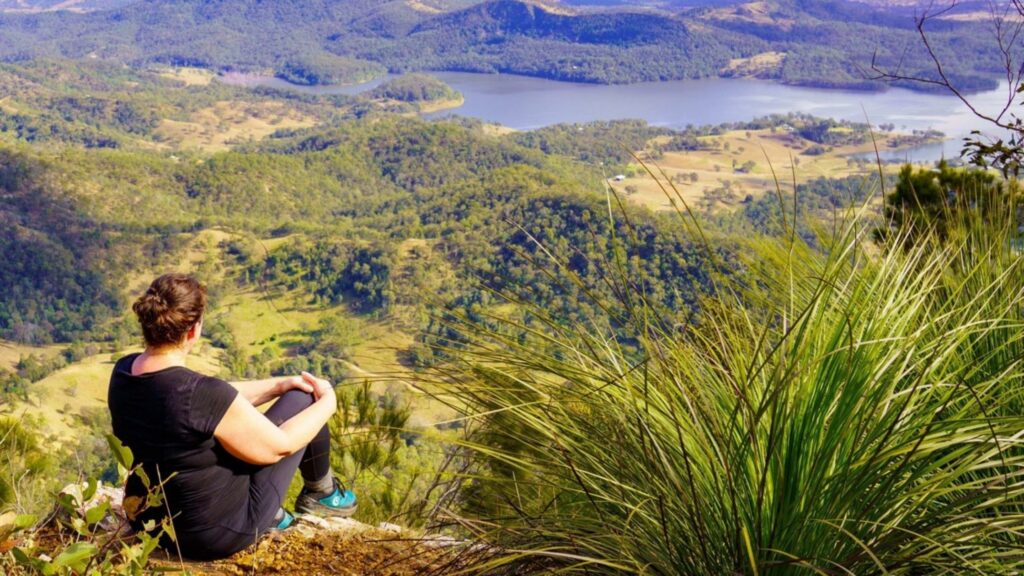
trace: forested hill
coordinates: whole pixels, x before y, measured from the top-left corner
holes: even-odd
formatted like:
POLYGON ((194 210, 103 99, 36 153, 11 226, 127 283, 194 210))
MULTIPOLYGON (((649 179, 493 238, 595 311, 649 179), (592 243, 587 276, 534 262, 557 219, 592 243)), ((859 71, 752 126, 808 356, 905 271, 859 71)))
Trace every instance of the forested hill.
MULTIPOLYGON (((135 151, 112 151, 68 148, 55 155, 27 148, 0 151, 0 231, 0 246, 8 256, 0 266, 0 284, 11 297, 0 304, 0 337, 35 344, 85 337, 110 338, 121 327, 108 321, 124 304, 118 280, 180 248, 182 234, 213 226, 248 234, 309 239, 276 251, 265 274, 276 282, 302 270, 302 283, 330 302, 346 302, 359 312, 387 312, 396 300, 423 302, 414 283, 393 284, 390 276, 397 273, 397 245, 407 240, 422 241, 446 255, 433 275, 450 269, 460 279, 438 296, 454 307, 473 308, 488 298, 477 286, 481 281, 531 294, 560 318, 574 318, 585 312, 579 290, 601 290, 600 271, 611 264, 611 239, 622 232, 607 230, 605 198, 591 192, 599 183, 568 159, 542 153, 510 138, 495 139, 472 127, 408 119, 378 118, 271 140, 241 150, 201 159, 135 151), (573 264, 593 285, 577 287, 554 284, 531 256, 539 250, 537 242, 559 253, 575 253, 573 264), (141 213, 135 208, 142 197, 152 209, 141 213)), ((677 314, 686 314, 703 276, 700 254, 680 229, 661 216, 630 208, 631 221, 642 241, 627 254, 636 270, 677 314)), ((589 130, 573 129, 580 142, 591 142, 589 130)))
POLYGON ((668 42, 692 42, 693 38, 703 38, 703 34, 691 32, 683 22, 652 13, 621 13, 571 14, 551 12, 539 6, 514 0, 495 0, 428 20, 412 30, 413 35, 436 30, 443 31, 460 30, 464 36, 518 36, 584 44, 627 46, 668 42))
MULTIPOLYGON (((255 0, 147 0, 114 9, 88 12, 0 13, 0 60, 22 60, 39 56, 107 59, 131 64, 160 63, 193 65, 219 70, 271 71, 289 80, 307 83, 327 83, 365 79, 384 71, 451 70, 516 73, 574 81, 612 83, 719 76, 755 76, 806 85, 877 88, 882 85, 865 80, 865 71, 875 54, 883 65, 902 63, 904 73, 926 73, 933 67, 921 47, 910 14, 881 11, 866 4, 844 0, 797 0, 701 5, 668 3, 653 11, 638 4, 599 9, 506 0, 431 0, 424 2, 365 0, 282 0, 268 3, 255 0)), ((993 87, 1000 60, 982 31, 983 21, 939 22, 931 40, 950 67, 949 71, 965 89, 993 87)))

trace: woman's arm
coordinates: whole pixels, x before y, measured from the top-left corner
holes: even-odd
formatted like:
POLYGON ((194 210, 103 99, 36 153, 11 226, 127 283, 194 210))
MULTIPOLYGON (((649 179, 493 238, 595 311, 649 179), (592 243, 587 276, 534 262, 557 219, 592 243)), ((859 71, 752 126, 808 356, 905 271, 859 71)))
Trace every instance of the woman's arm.
POLYGON ((329 382, 304 373, 302 378, 316 399, 313 404, 278 427, 255 408, 253 404, 240 394, 233 402, 214 431, 214 436, 230 454, 248 463, 260 465, 272 464, 306 447, 334 413, 337 406, 333 388, 329 382))
POLYGON ((258 407, 280 396, 289 390, 295 388, 310 393, 314 390, 301 376, 289 376, 250 381, 228 382, 231 386, 238 390, 240 395, 251 404, 258 407))

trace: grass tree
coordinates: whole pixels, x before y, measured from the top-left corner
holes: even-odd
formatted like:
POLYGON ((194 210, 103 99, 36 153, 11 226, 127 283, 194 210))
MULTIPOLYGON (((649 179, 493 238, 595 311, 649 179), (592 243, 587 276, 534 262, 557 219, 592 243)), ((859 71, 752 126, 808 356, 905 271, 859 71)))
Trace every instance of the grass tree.
MULTIPOLYGON (((467 477, 458 520, 489 544, 474 571, 673 574, 1012 574, 1024 570, 1024 260, 1019 247, 1021 212, 1005 194, 996 202, 965 201, 944 220, 942 235, 896 231, 879 247, 870 231, 876 226, 866 205, 854 209, 811 242, 794 233, 791 221, 782 236, 749 238, 730 261, 708 245, 719 263, 694 319, 686 325, 666 321, 644 292, 642 278, 610 277, 619 299, 594 303, 608 313, 574 325, 562 325, 536 306, 528 312, 539 321, 527 326, 497 315, 480 322, 454 320, 470 344, 448 353, 456 359, 439 379, 455 405, 462 406, 469 431, 465 442, 479 464, 467 477)), ((549 253, 561 282, 577 281, 557 255, 549 253)))

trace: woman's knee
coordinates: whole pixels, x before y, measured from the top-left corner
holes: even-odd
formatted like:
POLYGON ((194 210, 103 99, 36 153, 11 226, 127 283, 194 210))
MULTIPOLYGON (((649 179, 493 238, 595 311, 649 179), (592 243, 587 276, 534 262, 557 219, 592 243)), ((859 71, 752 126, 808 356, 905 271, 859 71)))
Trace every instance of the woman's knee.
POLYGON ((295 403, 300 405, 304 408, 312 405, 316 401, 311 393, 296 389, 291 389, 279 398, 279 402, 284 401, 291 403, 295 403))
POLYGON ((297 389, 293 389, 280 396, 273 406, 266 412, 266 416, 277 425, 279 425, 311 406, 315 401, 312 394, 297 389))

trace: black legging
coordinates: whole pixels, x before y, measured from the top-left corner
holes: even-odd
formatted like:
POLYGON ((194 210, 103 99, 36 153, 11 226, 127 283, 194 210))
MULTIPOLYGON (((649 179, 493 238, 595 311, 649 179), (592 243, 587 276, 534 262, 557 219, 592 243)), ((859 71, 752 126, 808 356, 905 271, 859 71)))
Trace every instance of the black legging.
MULTIPOLYGON (((179 543, 184 556, 195 559, 211 559, 229 556, 253 543, 276 524, 274 517, 281 506, 296 469, 300 471, 304 480, 315 481, 322 479, 330 470, 330 437, 328 429, 325 425, 304 450, 291 455, 272 465, 250 468, 249 509, 240 511, 237 519, 224 519, 217 528, 197 533, 179 533, 179 543)), ((278 400, 264 415, 278 426, 313 404, 312 394, 296 390, 292 390, 282 395, 278 400)))

